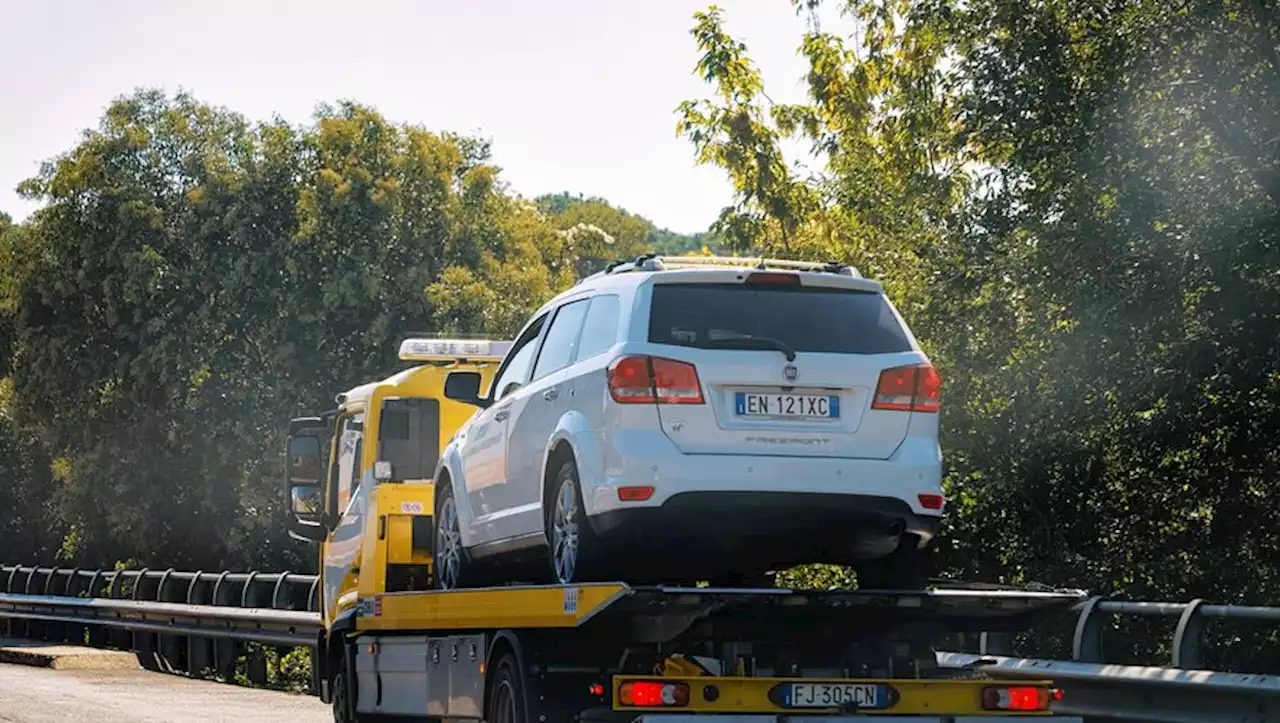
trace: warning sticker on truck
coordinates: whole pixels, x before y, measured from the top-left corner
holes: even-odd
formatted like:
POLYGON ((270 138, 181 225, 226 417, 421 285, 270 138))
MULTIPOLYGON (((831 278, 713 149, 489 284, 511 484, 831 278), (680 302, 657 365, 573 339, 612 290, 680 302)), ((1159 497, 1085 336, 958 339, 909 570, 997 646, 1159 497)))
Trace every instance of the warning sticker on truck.
POLYGON ((575 587, 566 587, 564 590, 563 609, 563 613, 567 615, 577 615, 579 607, 579 590, 575 587))

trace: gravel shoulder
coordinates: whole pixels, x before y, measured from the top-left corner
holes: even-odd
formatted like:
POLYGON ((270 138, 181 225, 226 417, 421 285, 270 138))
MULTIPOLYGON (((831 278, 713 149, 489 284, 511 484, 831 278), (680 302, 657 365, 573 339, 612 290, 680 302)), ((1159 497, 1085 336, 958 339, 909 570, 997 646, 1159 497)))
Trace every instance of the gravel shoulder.
POLYGON ((303 723, 332 722, 330 709, 315 697, 247 688, 150 672, 139 669, 59 669, 21 665, 0 664, 0 723, 79 723, 188 722, 211 723, 215 721, 283 721, 303 723))

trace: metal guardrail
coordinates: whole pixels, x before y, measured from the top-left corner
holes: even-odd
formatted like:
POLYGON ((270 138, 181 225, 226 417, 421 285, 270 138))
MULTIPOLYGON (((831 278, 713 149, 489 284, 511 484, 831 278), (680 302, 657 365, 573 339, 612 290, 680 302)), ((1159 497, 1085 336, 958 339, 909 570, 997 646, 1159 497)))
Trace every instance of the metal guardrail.
MULTIPOLYGON (((243 657, 248 678, 255 683, 266 683, 265 646, 312 648, 320 627, 317 604, 317 576, 287 573, 217 573, 144 570, 94 571, 0 565, 0 633, 46 640, 63 640, 136 651, 142 664, 150 669, 232 679, 243 657)), ((1010 657, 1007 636, 982 634, 978 653, 938 652, 939 665, 947 669, 984 671, 1000 677, 1054 679, 1066 691, 1065 699, 1056 709, 1065 714, 1086 716, 1091 719, 1183 723, 1231 721, 1235 723, 1280 723, 1280 674, 1243 674, 1203 670, 1205 628, 1208 620, 1234 620, 1265 624, 1280 623, 1280 607, 1213 605, 1197 599, 1187 603, 1117 601, 1095 596, 1077 606, 1071 661, 1010 657), (1169 667, 1106 663, 1102 637, 1115 615, 1157 616, 1177 619, 1169 667)))
POLYGON ((318 576, 282 572, 214 572, 140 569, 111 571, 0 565, 0 635, 136 651, 141 665, 151 670, 233 680, 239 672, 258 685, 271 683, 268 657, 278 657, 297 647, 312 648, 320 625, 318 614, 318 576))

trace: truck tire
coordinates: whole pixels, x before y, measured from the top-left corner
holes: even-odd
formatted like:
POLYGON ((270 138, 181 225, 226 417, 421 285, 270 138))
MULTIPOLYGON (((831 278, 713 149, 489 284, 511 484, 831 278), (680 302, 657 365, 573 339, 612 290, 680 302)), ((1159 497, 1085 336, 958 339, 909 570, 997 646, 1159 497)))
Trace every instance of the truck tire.
POLYGON ((343 651, 338 658, 338 663, 333 674, 331 703, 335 723, 362 723, 368 719, 354 712, 356 690, 354 681, 349 674, 348 654, 350 656, 350 646, 343 644, 343 651))
POLYGON ((435 506, 432 524, 433 565, 432 570, 432 588, 445 590, 457 589, 468 586, 470 578, 470 563, 466 550, 462 545, 460 534, 460 524, 451 481, 446 478, 435 487, 435 506))
POLYGON ((525 680, 514 655, 509 653, 503 653, 494 669, 493 676, 488 687, 484 712, 485 723, 527 723, 531 720, 528 713, 525 680))
POLYGON ((546 513, 545 532, 547 539, 551 581, 558 584, 566 584, 589 581, 595 573, 596 562, 600 556, 600 541, 594 533, 586 516, 576 463, 570 458, 560 466, 554 479, 554 495, 550 498, 551 504, 546 513))

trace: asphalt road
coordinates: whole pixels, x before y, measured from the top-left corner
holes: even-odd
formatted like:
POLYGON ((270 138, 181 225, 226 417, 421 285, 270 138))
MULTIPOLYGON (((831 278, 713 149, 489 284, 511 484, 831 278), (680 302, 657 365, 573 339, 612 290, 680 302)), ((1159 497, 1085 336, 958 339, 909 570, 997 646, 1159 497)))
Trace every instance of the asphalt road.
POLYGON ((67 670, 0 664, 0 723, 98 723, 169 722, 271 721, 307 723, 332 722, 332 714, 327 706, 314 697, 271 691, 256 690, 140 670, 67 670))

